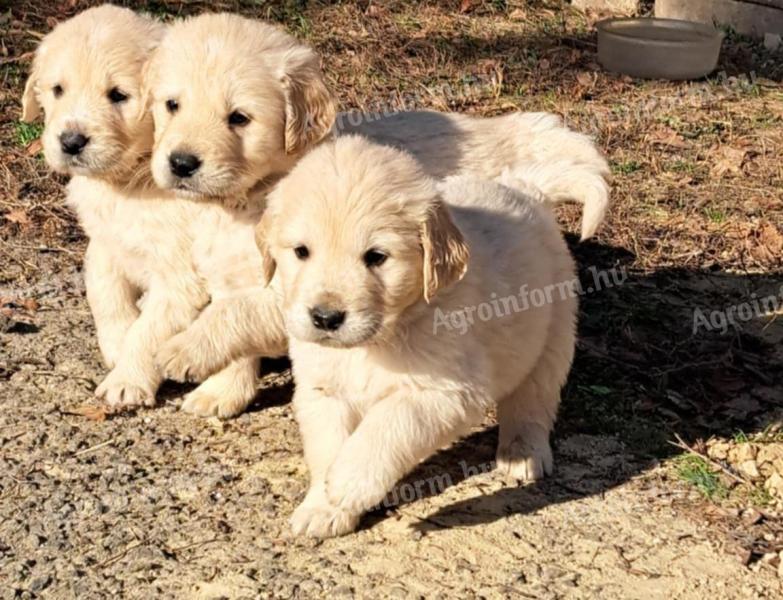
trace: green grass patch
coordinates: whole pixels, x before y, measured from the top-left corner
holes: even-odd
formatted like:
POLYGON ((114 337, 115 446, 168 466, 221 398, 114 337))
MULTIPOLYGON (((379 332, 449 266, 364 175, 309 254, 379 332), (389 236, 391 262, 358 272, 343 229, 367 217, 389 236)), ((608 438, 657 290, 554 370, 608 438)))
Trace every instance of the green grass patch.
POLYGON ((751 441, 746 433, 740 430, 735 433, 733 437, 733 441, 738 444, 747 443, 751 441))
POLYGON ((706 217, 712 222, 716 224, 724 223, 727 219, 726 213, 719 209, 711 208, 706 208, 704 212, 706 217))
POLYGON ((721 481, 717 473, 713 472, 705 459, 691 454, 681 456, 677 460, 677 475, 684 481, 695 487, 705 498, 712 500, 724 499, 728 497, 729 490, 721 481))
POLYGON ((668 170, 675 172, 691 174, 695 172, 696 168, 696 165, 690 162, 685 160, 680 159, 675 161, 669 166, 668 170))
POLYGON ((30 123, 18 122, 15 124, 16 132, 16 143, 21 147, 27 147, 32 142, 40 137, 43 131, 44 127, 41 123, 30 123))
POLYGON ((612 172, 616 174, 629 175, 638 171, 642 169, 642 164, 637 161, 633 160, 630 160, 622 162, 612 164, 612 172))

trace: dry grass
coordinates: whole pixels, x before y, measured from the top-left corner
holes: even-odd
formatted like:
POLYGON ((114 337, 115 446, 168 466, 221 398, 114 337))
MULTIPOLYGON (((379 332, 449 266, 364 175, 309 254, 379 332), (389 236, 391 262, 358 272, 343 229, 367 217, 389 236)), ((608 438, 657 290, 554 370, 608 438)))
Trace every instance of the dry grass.
MULTIPOLYGON (((777 292, 783 271, 783 61, 752 42, 729 35, 717 76, 693 83, 643 82, 603 72, 596 63, 591 19, 560 2, 359 1, 355 3, 234 1, 224 2, 121 2, 166 18, 210 10, 231 10, 280 22, 320 51, 331 84, 345 108, 428 107, 487 115, 517 110, 545 110, 561 114, 572 127, 593 133, 610 160, 614 173, 614 208, 596 241, 574 248, 586 279, 589 267, 624 266, 629 276, 623 285, 583 299, 578 359, 566 392, 560 430, 616 433, 640 456, 670 453, 666 440, 676 431, 691 441, 710 435, 729 437, 737 430, 760 431, 780 417, 783 401, 778 391, 783 388, 783 324, 773 316, 740 323, 726 331, 693 331, 694 309, 715 310, 777 292)), ((77 249, 82 240, 70 215, 62 209, 62 181, 49 174, 30 139, 36 132, 18 124, 18 100, 33 48, 50 26, 94 2, 34 0, 0 14, 0 245, 7 258, 0 258, 0 286, 23 287, 36 279, 37 246, 77 249)), ((561 209, 564 227, 575 232, 580 215, 576 206, 561 209)), ((62 264, 72 264, 79 257, 61 253, 62 264)))

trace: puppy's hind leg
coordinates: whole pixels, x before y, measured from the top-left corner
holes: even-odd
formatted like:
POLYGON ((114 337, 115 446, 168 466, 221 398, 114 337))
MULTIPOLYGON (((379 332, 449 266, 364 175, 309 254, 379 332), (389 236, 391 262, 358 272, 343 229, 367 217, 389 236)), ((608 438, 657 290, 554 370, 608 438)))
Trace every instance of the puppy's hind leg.
POLYGON ((555 422, 560 401, 561 386, 565 383, 573 359, 575 340, 574 308, 572 299, 557 302, 553 320, 549 328, 547 344, 536 365, 520 386, 500 401, 497 408, 499 427, 499 443, 496 458, 498 471, 521 482, 532 482, 552 473, 553 461, 549 438, 555 422))
POLYGON ((182 407, 183 411, 202 417, 216 416, 222 419, 228 419, 239 415, 247 408, 254 398, 257 391, 259 358, 243 358, 232 362, 222 370, 207 379, 193 391, 186 395, 182 407))

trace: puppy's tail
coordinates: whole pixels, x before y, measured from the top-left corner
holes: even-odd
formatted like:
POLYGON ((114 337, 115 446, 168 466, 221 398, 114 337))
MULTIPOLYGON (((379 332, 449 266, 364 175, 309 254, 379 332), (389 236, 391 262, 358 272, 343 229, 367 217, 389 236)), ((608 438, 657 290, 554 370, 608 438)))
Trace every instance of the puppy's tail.
POLYGON ((582 240, 591 237, 603 220, 609 205, 609 165, 591 137, 567 128, 559 116, 549 113, 519 113, 510 117, 506 126, 513 129, 517 150, 515 163, 509 166, 510 176, 525 180, 538 187, 552 204, 564 201, 577 201, 583 205, 582 240))
POLYGON ((548 203, 555 204, 564 201, 577 201, 584 205, 581 230, 581 239, 585 240, 593 236, 604 218, 610 203, 609 193, 610 189, 607 179, 609 172, 605 162, 601 164, 587 164, 566 159, 560 159, 544 163, 534 162, 505 169, 497 181, 510 187, 524 190, 526 186, 533 185, 541 191, 548 203))

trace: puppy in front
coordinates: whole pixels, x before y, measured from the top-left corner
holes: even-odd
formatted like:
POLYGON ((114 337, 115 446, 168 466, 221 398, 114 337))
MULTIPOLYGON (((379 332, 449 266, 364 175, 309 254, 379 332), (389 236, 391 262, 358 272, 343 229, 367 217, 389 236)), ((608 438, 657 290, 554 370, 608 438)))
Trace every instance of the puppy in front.
MULTIPOLYGON (((263 207, 267 190, 315 146, 332 137, 353 133, 411 152, 433 178, 468 173, 492 179, 509 169, 517 174, 525 171, 543 191, 546 201, 575 200, 584 204, 582 237, 590 237, 602 221, 609 202, 606 162, 590 138, 567 129, 557 116, 540 113, 517 113, 487 119, 430 112, 406 112, 379 119, 336 114, 335 104, 327 86, 315 52, 270 25, 229 14, 206 14, 174 24, 152 59, 148 79, 157 132, 151 168, 158 186, 186 198, 219 203, 229 207, 263 207)), ((275 306, 259 295, 212 303, 187 330, 168 340, 156 355, 162 371, 172 379, 203 378, 236 358, 267 353, 275 306)))
POLYGON ((550 435, 574 351, 577 308, 575 267, 557 226, 539 191, 517 178, 513 188, 469 176, 456 176, 437 185, 408 154, 352 136, 326 143, 304 158, 271 194, 256 236, 263 258, 264 276, 279 296, 288 334, 296 388, 293 403, 311 479, 309 492, 291 519, 295 533, 324 538, 353 531, 363 512, 378 504, 396 483, 418 463, 480 422, 489 408, 496 405, 499 424, 498 469, 521 481, 533 481, 552 471, 550 435), (447 316, 502 302, 506 309, 478 321, 466 332, 436 325, 447 316), (523 291, 542 302, 518 301, 523 291))

